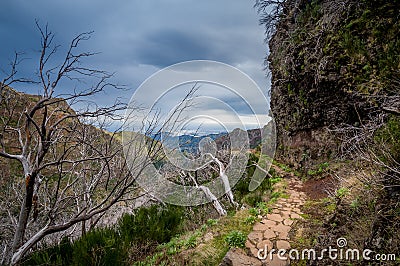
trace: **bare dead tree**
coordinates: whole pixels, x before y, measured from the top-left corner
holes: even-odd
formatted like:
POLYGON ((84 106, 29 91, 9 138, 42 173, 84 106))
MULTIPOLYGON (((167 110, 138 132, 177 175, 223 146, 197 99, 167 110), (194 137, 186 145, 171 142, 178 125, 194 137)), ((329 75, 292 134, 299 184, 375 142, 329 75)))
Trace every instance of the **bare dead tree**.
POLYGON ((373 185, 379 187, 384 187, 386 186, 381 178, 388 177, 388 172, 390 173, 390 177, 395 185, 393 186, 399 186, 400 182, 400 163, 397 157, 393 153, 393 143, 386 143, 378 138, 377 137, 377 133, 382 130, 384 130, 385 137, 388 138, 395 140, 395 136, 391 136, 392 132, 385 130, 389 116, 383 113, 357 127, 350 125, 343 125, 331 131, 342 139, 341 150, 342 156, 349 157, 362 162, 367 162, 370 168, 374 169, 375 174, 366 179, 362 179, 361 181, 367 183, 373 182, 373 185))
MULTIPOLYGON (((123 117, 118 114, 127 106, 117 99, 114 104, 102 108, 88 99, 93 96, 111 88, 119 90, 123 88, 111 82, 112 74, 83 66, 82 61, 96 53, 79 51, 79 45, 90 38, 91 32, 80 34, 72 40, 61 63, 57 65, 52 65, 54 56, 59 50, 59 46, 53 44, 54 34, 46 27, 41 27, 37 24, 41 37, 41 47, 38 72, 40 95, 27 95, 15 91, 7 85, 28 80, 16 78, 17 66, 20 62, 17 55, 11 65, 11 71, 1 82, 0 121, 0 163, 7 164, 16 163, 23 178, 14 172, 3 176, 0 184, 2 188, 0 213, 2 235, 0 239, 4 254, 0 263, 16 264, 34 247, 47 236, 64 235, 71 234, 80 222, 82 233, 95 226, 99 218, 115 204, 127 198, 132 199, 139 197, 134 185, 137 175, 132 175, 123 157, 121 144, 117 130, 113 133, 106 132, 110 120, 121 124, 123 117), (61 89, 61 82, 72 89, 61 89), (74 111, 71 106, 78 107, 74 111)), ((137 162, 137 168, 144 168, 151 160, 137 162)), ((149 145, 155 149, 157 145, 149 145)), ((153 152, 151 156, 157 155, 153 152)))
POLYGON ((227 212, 216 195, 214 188, 214 192, 205 184, 219 178, 222 182, 222 186, 217 189, 218 193, 226 196, 231 204, 238 209, 239 205, 234 199, 226 167, 232 162, 230 151, 227 149, 216 150, 216 147, 212 141, 203 141, 206 139, 203 139, 200 148, 201 155, 197 159, 199 163, 196 167, 189 171, 180 169, 173 164, 177 162, 178 166, 181 161, 189 158, 192 160, 196 160, 194 153, 189 153, 182 157, 182 154, 176 149, 167 151, 169 161, 164 164, 160 171, 167 180, 184 185, 194 186, 197 190, 202 192, 207 200, 212 203, 214 208, 220 216, 225 216, 227 212))
POLYGON ((286 1, 287 0, 256 0, 256 2, 254 6, 257 10, 258 12, 261 16, 260 21, 259 19, 260 24, 265 26, 265 31, 266 39, 268 39, 275 33, 276 27, 277 24, 282 16, 282 14, 284 11, 284 5, 286 1))
POLYGON ((211 200, 212 203, 214 207, 219 214, 219 215, 224 216, 227 214, 226 210, 224 209, 216 196, 212 193, 208 187, 201 185, 199 185, 197 181, 190 172, 188 175, 197 188, 203 191, 203 192, 209 200, 211 200))
POLYGON ((10 95, 8 94, 6 89, 7 89, 14 84, 19 83, 38 83, 34 81, 26 78, 19 77, 17 67, 24 59, 25 58, 21 58, 22 54, 17 52, 15 52, 12 60, 9 64, 9 68, 10 68, 7 72, 7 70, 0 69, 0 71, 4 76, 0 82, 0 105, 3 101, 7 101, 10 95))
POLYGON ((234 197, 232 192, 232 188, 230 186, 228 177, 225 170, 225 166, 223 164, 217 157, 210 153, 206 153, 205 155, 211 157, 212 161, 216 163, 218 166, 219 177, 221 178, 223 183, 226 194, 228 197, 230 202, 236 207, 238 207, 238 202, 237 204, 234 200, 234 197))

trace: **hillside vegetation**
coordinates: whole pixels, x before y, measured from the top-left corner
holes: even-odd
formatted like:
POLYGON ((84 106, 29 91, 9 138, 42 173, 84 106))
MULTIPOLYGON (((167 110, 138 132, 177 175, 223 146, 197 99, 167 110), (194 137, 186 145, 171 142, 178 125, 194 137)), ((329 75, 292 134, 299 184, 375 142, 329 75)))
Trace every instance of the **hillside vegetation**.
POLYGON ((288 0, 279 3, 272 1, 257 1, 262 23, 266 28, 267 38, 271 37, 269 43, 270 53, 266 61, 272 75, 271 106, 276 121, 278 134, 278 159, 288 165, 306 179, 326 179, 326 183, 335 183, 321 188, 328 190, 330 197, 309 202, 310 219, 305 227, 312 227, 303 237, 302 247, 315 246, 321 248, 333 243, 338 237, 345 237, 350 241, 349 246, 372 249, 376 252, 382 252, 399 254, 400 238, 397 232, 400 227, 400 159, 399 155, 400 141, 399 135, 400 123, 400 1, 360 1, 288 0), (326 240, 319 243, 321 236, 326 240))
MULTIPOLYGON (((218 199, 204 188, 208 181, 226 177, 233 152, 229 150, 229 134, 215 139, 217 150, 210 144, 207 165, 184 171, 169 161, 160 141, 148 136, 157 136, 158 132, 152 132, 136 145, 143 135, 127 131, 134 139, 128 143, 133 150, 149 151, 145 161, 138 154, 130 165, 124 158, 121 142, 123 132, 107 132, 106 118, 117 121, 123 120, 119 114, 126 106, 118 101, 107 108, 98 106, 89 100, 108 86, 121 89, 108 81, 113 76, 105 72, 81 67, 80 60, 95 54, 75 52, 80 41, 88 40, 90 33, 81 34, 72 41, 64 62, 55 67, 49 65, 53 35, 47 28, 39 28, 42 37, 39 75, 41 95, 28 95, 16 91, 0 82, 0 230, 1 264, 49 265, 217 265, 230 262, 226 254, 245 255, 262 264, 255 256, 262 243, 277 247, 277 236, 289 248, 322 250, 337 244, 336 240, 345 237, 349 248, 370 249, 375 254, 396 254, 400 257, 400 86, 400 1, 336 0, 257 0, 255 5, 265 26, 270 53, 265 62, 271 73, 271 107, 277 129, 277 153, 272 170, 267 173, 257 161, 269 162, 261 152, 260 141, 261 129, 247 131, 250 149, 235 150, 236 155, 245 155, 244 170, 235 186, 218 199), (152 196, 149 204, 132 204, 143 192, 135 182, 150 164, 166 179, 177 184, 194 186, 197 191, 202 190, 211 203, 188 207, 172 206, 152 196), (95 80, 89 88, 79 83, 73 92, 64 95, 56 89, 59 79, 78 80, 83 77, 95 80), (259 169, 268 176, 255 191, 249 191, 250 177, 259 169), (290 199, 296 212, 289 215, 285 209, 290 199), (254 235, 261 235, 260 241, 271 239, 276 242, 250 242, 254 235), (69 104, 84 103, 88 106, 76 111, 69 104), (270 237, 265 236, 268 221, 272 233, 270 237), (271 229, 284 227, 281 235, 271 229), (280 219, 277 223, 267 217, 276 217, 280 219)), ((348 261, 290 261, 294 265, 348 265, 348 261)), ((185 156, 193 159, 192 146, 197 148, 197 141, 183 139, 186 146, 185 156)), ((364 265, 366 261, 352 261, 350 265, 364 265)), ((13 71, 4 81, 14 78, 13 71)), ((246 134, 238 129, 230 133, 246 134)), ((377 261, 368 264, 382 264, 377 261)))

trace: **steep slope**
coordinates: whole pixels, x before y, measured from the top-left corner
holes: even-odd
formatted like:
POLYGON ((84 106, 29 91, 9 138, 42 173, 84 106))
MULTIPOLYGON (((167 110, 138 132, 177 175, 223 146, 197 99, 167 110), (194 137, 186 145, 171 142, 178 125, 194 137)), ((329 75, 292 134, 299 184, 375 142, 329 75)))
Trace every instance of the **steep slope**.
MULTIPOLYGON (((121 143, 111 135, 91 124, 70 107, 65 99, 59 98, 50 98, 43 102, 41 96, 24 94, 7 87, 2 90, 0 105, 0 227, 1 234, 0 239, 1 250, 9 251, 14 237, 18 232, 16 223, 22 219, 20 213, 26 208, 28 226, 24 232, 24 241, 37 241, 37 247, 57 242, 65 235, 63 225, 70 223, 71 227, 76 224, 82 225, 73 227, 70 236, 75 237, 109 220, 109 216, 117 216, 114 211, 118 206, 112 198, 124 194, 117 192, 132 189, 132 194, 126 193, 132 199, 135 192, 132 180, 123 160, 121 143), (108 213, 102 217, 95 214, 91 216, 81 216, 81 220, 76 219, 86 208, 85 213, 97 206, 103 206, 109 202, 108 213), (32 176, 36 177, 37 182, 28 186, 32 176), (48 229, 49 234, 34 238, 48 229), (126 187, 119 186, 121 180, 126 181, 126 187), (49 231, 49 224, 54 227, 49 231), (33 186, 32 193, 28 192, 33 186)), ((29 245, 25 252, 30 252, 29 245)), ((21 249, 26 246, 22 244, 21 249)))
MULTIPOLYGON (((276 25, 276 32, 269 41, 270 51, 268 61, 272 74, 271 107, 277 123, 279 149, 278 154, 286 161, 299 167, 309 159, 314 160, 320 157, 329 158, 336 150, 338 143, 327 130, 336 128, 343 124, 357 127, 384 113, 399 113, 400 49, 400 27, 398 11, 400 7, 400 1, 328 1, 316 0, 310 1, 288 0, 281 7, 281 18, 276 25)), ((263 16, 269 16, 267 11, 263 16)))
MULTIPOLYGON (((266 61, 272 73, 271 108, 276 120, 278 147, 276 159, 296 169, 302 177, 311 178, 311 183, 333 183, 335 186, 315 187, 314 190, 327 189, 330 195, 322 199, 314 198, 308 193, 310 200, 304 210, 308 219, 304 220, 303 228, 296 233, 298 241, 295 246, 299 248, 313 248, 319 250, 336 245, 336 239, 344 237, 349 241, 347 246, 373 250, 377 254, 400 254, 400 238, 398 232, 400 225, 400 22, 400 1, 308 0, 297 0, 277 1, 261 0, 256 2, 261 15, 261 22, 265 24, 269 40, 270 54, 266 61)), ((380 263, 360 261, 351 265, 374 265, 380 263)), ((324 265, 333 263, 328 261, 311 262, 311 265, 324 265)))
MULTIPOLYGON (((0 96, 0 148, 3 149, 7 152, 19 154, 21 150, 17 132, 18 125, 22 123, 24 117, 24 112, 33 106, 37 102, 40 100, 40 96, 27 94, 17 91, 12 88, 7 86, 3 90, 0 96)), ((23 178, 23 173, 22 166, 15 160, 7 160, 0 156, 0 169, 2 170, 0 173, 0 186, 2 183, 6 184, 15 178, 23 178)), ((52 100, 55 104, 49 106, 49 112, 56 112, 52 119, 57 119, 57 115, 68 113, 74 114, 74 112, 64 100, 56 98, 52 100), (54 111, 58 108, 57 112, 54 111)), ((36 114, 36 117, 40 117, 41 114, 36 114)))

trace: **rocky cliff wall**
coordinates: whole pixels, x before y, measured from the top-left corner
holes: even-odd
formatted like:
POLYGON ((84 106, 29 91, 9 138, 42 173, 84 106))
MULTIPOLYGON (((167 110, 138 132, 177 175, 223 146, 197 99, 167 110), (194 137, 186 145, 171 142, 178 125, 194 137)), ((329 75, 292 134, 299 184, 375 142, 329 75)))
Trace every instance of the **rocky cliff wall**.
POLYGON ((324 160, 335 154, 340 143, 331 130, 344 126, 352 126, 356 127, 390 109, 399 110, 400 58, 400 32, 399 19, 400 1, 393 1, 315 0, 311 1, 297 0, 288 0, 274 8, 262 8, 262 4, 274 1, 258 1, 262 20, 269 33, 274 26, 276 30, 269 41, 270 54, 266 61, 272 73, 271 108, 276 120, 278 136, 278 158, 300 168, 309 161, 324 160))

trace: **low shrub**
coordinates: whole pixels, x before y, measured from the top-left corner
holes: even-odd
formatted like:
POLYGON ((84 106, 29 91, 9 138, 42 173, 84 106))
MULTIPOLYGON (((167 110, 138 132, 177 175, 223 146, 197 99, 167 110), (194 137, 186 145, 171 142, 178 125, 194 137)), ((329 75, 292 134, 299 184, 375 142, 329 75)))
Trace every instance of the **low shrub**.
POLYGON ((247 238, 247 236, 243 234, 243 232, 235 230, 235 231, 230 232, 225 238, 225 242, 231 247, 236 247, 241 248, 245 247, 245 243, 247 238))
MULTIPOLYGON (((68 238, 64 238, 59 245, 43 249, 30 255, 28 259, 22 264, 26 265, 129 265, 128 253, 131 246, 135 246, 137 250, 142 250, 141 246, 142 244, 144 253, 152 252, 158 244, 167 242, 181 231, 183 219, 183 208, 170 205, 164 206, 154 205, 150 207, 137 209, 133 214, 125 214, 119 221, 115 227, 104 228, 100 228, 90 231, 77 240, 72 243, 68 238)), ((134 254, 141 257, 144 254, 134 254)))

